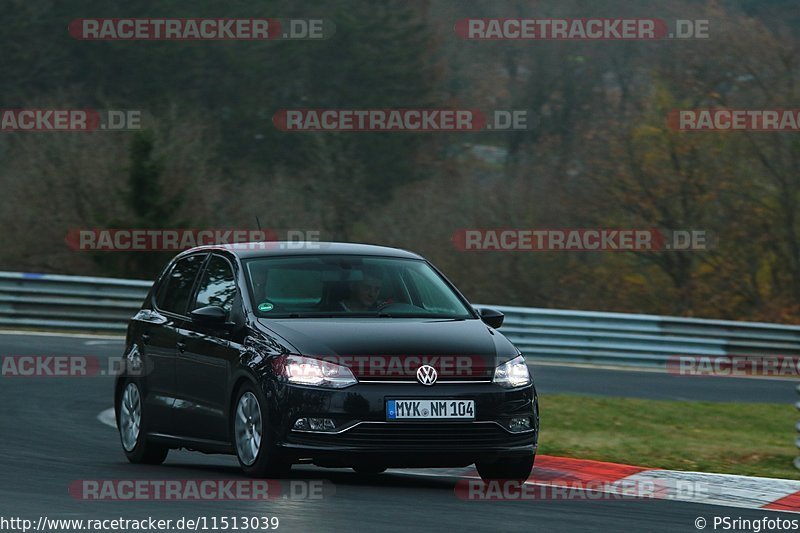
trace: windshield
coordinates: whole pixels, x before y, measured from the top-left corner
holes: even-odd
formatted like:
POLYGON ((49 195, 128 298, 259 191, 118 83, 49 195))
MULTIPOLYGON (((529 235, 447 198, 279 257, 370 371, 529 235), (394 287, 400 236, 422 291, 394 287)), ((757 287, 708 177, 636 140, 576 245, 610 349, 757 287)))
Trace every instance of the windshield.
POLYGON ((465 319, 474 317, 461 299, 429 264, 422 260, 374 257, 322 255, 255 259, 244 261, 255 314, 265 318, 291 318, 331 316, 340 317, 415 317, 465 319))

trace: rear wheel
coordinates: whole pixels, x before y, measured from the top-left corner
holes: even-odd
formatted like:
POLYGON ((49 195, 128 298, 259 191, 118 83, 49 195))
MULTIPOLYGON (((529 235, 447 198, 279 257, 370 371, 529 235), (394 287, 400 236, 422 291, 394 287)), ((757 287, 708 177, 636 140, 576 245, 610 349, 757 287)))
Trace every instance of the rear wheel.
POLYGON ((484 481, 495 480, 505 480, 524 481, 528 479, 532 470, 534 462, 535 455, 507 458, 480 460, 475 463, 480 476, 484 481))
POLYGON ((287 475, 291 468, 291 463, 278 456, 273 446, 268 440, 268 420, 266 406, 266 401, 261 392, 251 383, 247 382, 240 387, 233 407, 232 420, 232 430, 233 442, 241 468, 248 475, 254 477, 281 477, 287 475))
POLYGON ((119 396, 116 407, 117 413, 118 428, 124 453, 131 463, 160 464, 166 459, 169 451, 167 447, 150 442, 146 436, 146 421, 143 408, 141 392, 137 384, 128 380, 119 396))

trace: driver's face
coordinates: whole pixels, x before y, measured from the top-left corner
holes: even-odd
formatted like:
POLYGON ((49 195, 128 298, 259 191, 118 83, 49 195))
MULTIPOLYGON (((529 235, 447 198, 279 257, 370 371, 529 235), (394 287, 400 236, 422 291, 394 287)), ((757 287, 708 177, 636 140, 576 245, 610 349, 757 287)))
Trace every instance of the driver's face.
POLYGON ((376 302, 381 290, 381 280, 374 278, 365 278, 364 280, 355 284, 354 289, 354 298, 357 302, 366 307, 372 306, 376 302))

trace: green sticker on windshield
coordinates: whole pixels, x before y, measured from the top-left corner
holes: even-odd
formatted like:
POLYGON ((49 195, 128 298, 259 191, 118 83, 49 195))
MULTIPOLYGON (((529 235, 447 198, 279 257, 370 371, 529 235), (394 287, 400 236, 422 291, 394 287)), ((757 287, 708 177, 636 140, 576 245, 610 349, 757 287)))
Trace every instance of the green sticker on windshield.
POLYGON ((273 303, 265 302, 258 305, 258 310, 263 312, 267 312, 272 310, 274 307, 273 303))

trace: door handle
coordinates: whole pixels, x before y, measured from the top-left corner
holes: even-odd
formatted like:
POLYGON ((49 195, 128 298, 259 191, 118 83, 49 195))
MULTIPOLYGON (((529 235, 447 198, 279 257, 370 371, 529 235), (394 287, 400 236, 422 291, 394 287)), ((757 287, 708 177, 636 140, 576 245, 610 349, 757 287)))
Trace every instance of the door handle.
POLYGON ((182 353, 185 351, 186 347, 186 343, 184 341, 180 341, 178 342, 177 342, 176 346, 181 353, 182 353))
POLYGON ((141 340, 143 344, 149 344, 150 339, 150 335, 148 334, 142 334, 140 337, 141 340))

